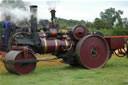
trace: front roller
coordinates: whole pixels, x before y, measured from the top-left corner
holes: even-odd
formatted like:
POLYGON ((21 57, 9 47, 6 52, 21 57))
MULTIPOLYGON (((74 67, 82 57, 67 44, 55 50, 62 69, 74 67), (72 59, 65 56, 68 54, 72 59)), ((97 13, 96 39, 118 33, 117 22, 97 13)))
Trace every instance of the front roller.
POLYGON ((91 69, 95 69, 103 67, 104 65, 107 61, 109 57, 109 48, 107 43, 103 37, 96 35, 88 35, 90 36, 86 36, 79 41, 76 47, 76 49, 77 59, 80 64, 86 68, 91 69))
POLYGON ((5 57, 3 61, 4 61, 5 67, 7 70, 8 71, 12 73, 15 73, 21 75, 29 74, 29 73, 33 72, 36 67, 36 62, 32 62, 35 61, 36 61, 36 59, 34 55, 30 52, 28 52, 28 56, 26 57, 24 57, 24 52, 22 51, 10 51, 5 57))

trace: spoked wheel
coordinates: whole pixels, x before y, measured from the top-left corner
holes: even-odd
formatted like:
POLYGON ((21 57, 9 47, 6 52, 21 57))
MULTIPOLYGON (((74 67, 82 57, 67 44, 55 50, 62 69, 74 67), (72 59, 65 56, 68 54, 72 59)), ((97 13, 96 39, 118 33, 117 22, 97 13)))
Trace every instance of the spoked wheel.
POLYGON ((87 36, 80 40, 77 45, 76 48, 76 50, 77 58, 80 64, 86 68, 91 69, 95 69, 103 67, 104 65, 107 61, 109 57, 109 53, 110 54, 108 45, 104 38, 103 38, 100 36, 94 35, 90 35, 92 36, 87 36))
POLYGON ((30 34, 23 32, 18 32, 14 34, 10 39, 8 43, 8 51, 12 50, 13 45, 14 46, 17 46, 18 42, 17 44, 17 39, 20 38, 22 38, 28 36, 30 34))
POLYGON ((7 70, 7 71, 21 75, 29 74, 29 73, 33 72, 36 67, 36 62, 32 62, 22 63, 12 63, 14 62, 12 61, 19 60, 32 59, 36 60, 35 56, 30 52, 29 51, 28 56, 26 59, 24 56, 24 52, 20 51, 11 51, 5 56, 4 61, 5 67, 7 70), (11 60, 12 62, 10 62, 11 60))

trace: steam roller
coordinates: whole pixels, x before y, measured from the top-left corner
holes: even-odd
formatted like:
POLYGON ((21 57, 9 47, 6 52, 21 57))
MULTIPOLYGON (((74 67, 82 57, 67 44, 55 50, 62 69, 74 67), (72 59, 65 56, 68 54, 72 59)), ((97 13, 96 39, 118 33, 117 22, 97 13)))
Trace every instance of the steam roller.
POLYGON ((14 34, 11 38, 8 45, 9 49, 10 49, 6 56, 4 57, 3 61, 8 72, 15 73, 21 75, 25 75, 30 73, 34 71, 36 67, 36 63, 40 61, 50 61, 62 58, 64 64, 65 63, 68 64, 72 66, 81 66, 88 69, 97 69, 103 67, 111 57, 114 52, 118 49, 120 54, 124 56, 128 53, 128 50, 124 51, 120 50, 123 49, 126 43, 127 47, 128 47, 127 43, 125 42, 125 38, 123 37, 103 36, 103 34, 99 32, 93 32, 89 33, 88 29, 84 26, 80 25, 77 25, 73 27, 69 30, 65 32, 58 30, 60 29, 59 25, 55 23, 56 19, 55 13, 56 11, 55 10, 51 10, 51 21, 48 26, 44 26, 43 28, 44 32, 40 32, 38 31, 37 22, 37 6, 32 6, 30 7, 31 15, 32 13, 31 18, 30 23, 31 21, 30 31, 25 31, 21 29, 20 28, 21 31, 14 34), (35 55, 36 53, 41 54, 45 54, 49 53, 55 56, 57 57, 53 59, 36 59, 35 55))
POLYGON ((34 71, 36 67, 36 61, 35 63, 36 59, 35 56, 30 52, 28 52, 28 54, 27 58, 25 58, 24 53, 23 51, 10 51, 5 57, 3 61, 4 61, 5 65, 5 68, 8 69, 6 70, 12 73, 14 73, 22 75, 28 74, 34 71), (28 62, 25 61, 26 59, 27 61, 28 62))

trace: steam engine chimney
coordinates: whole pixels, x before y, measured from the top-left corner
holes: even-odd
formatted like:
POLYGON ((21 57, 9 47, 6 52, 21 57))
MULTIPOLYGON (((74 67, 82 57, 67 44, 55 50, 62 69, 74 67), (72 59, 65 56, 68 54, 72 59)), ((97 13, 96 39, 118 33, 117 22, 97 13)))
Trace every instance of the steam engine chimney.
POLYGON ((49 11, 51 12, 51 18, 53 28, 55 23, 54 22, 56 17, 55 14, 56 11, 54 10, 49 11))
POLYGON ((31 15, 31 31, 33 32, 37 32, 38 31, 37 26, 37 7, 39 6, 35 5, 31 5, 30 7, 31 15))

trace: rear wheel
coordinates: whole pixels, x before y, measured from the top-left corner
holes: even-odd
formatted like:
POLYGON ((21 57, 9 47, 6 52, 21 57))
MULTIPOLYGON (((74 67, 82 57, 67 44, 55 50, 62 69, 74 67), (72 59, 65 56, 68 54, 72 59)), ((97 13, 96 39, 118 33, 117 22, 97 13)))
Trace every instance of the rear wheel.
POLYGON ((104 38, 100 37, 102 36, 93 35, 91 36, 87 36, 80 40, 77 45, 76 48, 77 59, 81 65, 85 67, 86 68, 91 69, 95 69, 103 67, 104 65, 107 61, 109 57, 109 48, 107 43, 104 38))

